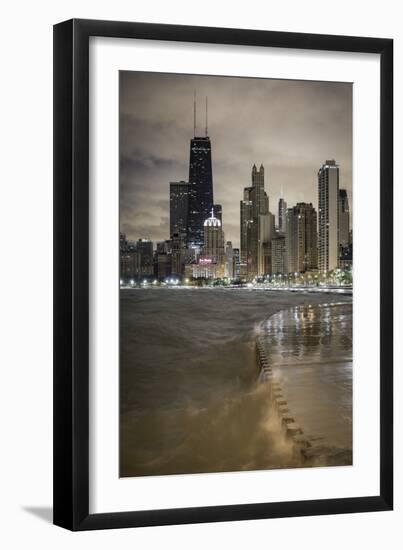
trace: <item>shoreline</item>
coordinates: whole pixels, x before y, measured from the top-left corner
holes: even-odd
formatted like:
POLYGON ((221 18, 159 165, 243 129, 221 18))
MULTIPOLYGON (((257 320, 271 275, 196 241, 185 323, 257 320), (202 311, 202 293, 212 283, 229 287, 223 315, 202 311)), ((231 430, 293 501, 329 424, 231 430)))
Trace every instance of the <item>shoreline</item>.
POLYGON ((181 285, 155 286, 151 285, 137 286, 120 286, 119 291, 138 290, 203 290, 226 291, 246 291, 251 292, 255 291, 281 293, 281 292, 294 293, 331 294, 353 295, 353 288, 349 287, 264 287, 254 286, 250 287, 244 286, 193 286, 181 285))

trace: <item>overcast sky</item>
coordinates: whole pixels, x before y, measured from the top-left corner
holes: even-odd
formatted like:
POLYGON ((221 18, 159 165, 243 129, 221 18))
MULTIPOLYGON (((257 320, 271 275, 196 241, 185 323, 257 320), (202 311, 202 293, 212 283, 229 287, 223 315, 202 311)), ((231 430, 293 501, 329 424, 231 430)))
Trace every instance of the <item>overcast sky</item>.
POLYGON ((299 202, 312 202, 317 209, 317 172, 324 160, 333 158, 340 164, 340 187, 347 189, 352 212, 352 84, 336 83, 144 73, 124 71, 120 73, 120 205, 121 227, 129 239, 149 238, 155 241, 169 239, 169 181, 188 180, 190 139, 193 135, 193 93, 197 90, 197 135, 204 135, 205 119, 205 96, 208 96, 208 130, 212 145, 214 202, 223 205, 223 227, 226 240, 231 240, 234 246, 239 246, 239 203, 243 194, 243 188, 250 185, 252 164, 265 166, 265 188, 270 200, 270 211, 277 216, 278 199, 283 196, 290 207, 299 202))

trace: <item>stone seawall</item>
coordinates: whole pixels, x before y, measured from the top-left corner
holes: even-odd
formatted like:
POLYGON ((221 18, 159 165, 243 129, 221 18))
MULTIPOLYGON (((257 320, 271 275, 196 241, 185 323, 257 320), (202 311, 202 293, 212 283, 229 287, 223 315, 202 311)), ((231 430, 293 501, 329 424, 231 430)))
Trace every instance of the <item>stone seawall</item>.
MULTIPOLYGON (((329 357, 328 349, 321 356, 320 343, 324 341, 331 347, 337 327, 341 328, 340 322, 342 310, 330 309, 331 315, 326 312, 326 327, 321 306, 299 306, 289 311, 274 315, 267 322, 260 335, 256 337, 256 358, 259 371, 259 381, 267 386, 271 409, 278 419, 284 438, 292 443, 295 455, 301 459, 302 465, 315 466, 348 465, 352 464, 352 444, 348 444, 351 427, 348 411, 343 413, 340 421, 340 402, 347 403, 347 409, 352 398, 348 386, 348 373, 340 375, 340 364, 344 369, 348 361, 345 356, 341 357, 336 339, 334 357, 329 357), (304 347, 304 338, 313 339, 308 352, 304 347), (329 340, 329 325, 331 336, 329 340)), ((329 308, 339 304, 324 304, 329 308)), ((346 331, 350 330, 347 324, 342 330, 346 331)))

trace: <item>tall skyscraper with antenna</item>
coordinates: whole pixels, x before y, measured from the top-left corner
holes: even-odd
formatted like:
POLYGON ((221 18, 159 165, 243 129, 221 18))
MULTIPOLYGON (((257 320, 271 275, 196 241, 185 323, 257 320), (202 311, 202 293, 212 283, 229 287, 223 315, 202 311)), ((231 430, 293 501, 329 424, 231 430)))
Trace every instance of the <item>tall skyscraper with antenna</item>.
POLYGON ((208 133, 208 103, 206 97, 205 130, 205 136, 197 136, 196 97, 196 92, 194 98, 194 136, 190 142, 189 185, 189 191, 187 237, 187 245, 192 246, 199 247, 203 245, 204 235, 204 222, 209 216, 214 203, 213 196, 213 184, 211 150, 211 143, 208 133))

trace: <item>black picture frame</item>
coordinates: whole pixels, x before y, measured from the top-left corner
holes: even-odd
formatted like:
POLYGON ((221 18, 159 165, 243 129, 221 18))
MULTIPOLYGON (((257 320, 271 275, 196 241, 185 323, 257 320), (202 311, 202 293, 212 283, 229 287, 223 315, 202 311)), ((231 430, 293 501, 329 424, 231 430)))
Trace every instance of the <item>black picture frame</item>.
POLYGON ((84 530, 224 521, 391 510, 393 506, 393 39, 305 34, 249 30, 74 19, 54 25, 54 524, 72 530, 84 530), (89 242, 89 40, 92 36, 187 42, 351 52, 380 53, 381 114, 380 119, 380 244, 380 489, 378 495, 350 498, 216 506, 93 514, 89 512, 89 242))

